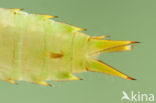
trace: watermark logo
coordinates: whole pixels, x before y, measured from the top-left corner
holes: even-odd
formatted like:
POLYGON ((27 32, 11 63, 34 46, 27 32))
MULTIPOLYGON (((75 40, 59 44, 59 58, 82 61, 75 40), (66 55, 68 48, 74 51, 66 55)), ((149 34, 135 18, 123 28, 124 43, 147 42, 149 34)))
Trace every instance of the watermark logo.
POLYGON ((150 94, 138 92, 131 91, 130 93, 125 92, 127 91, 122 91, 123 96, 121 97, 121 101, 127 100, 128 101, 132 101, 143 102, 144 101, 151 102, 155 101, 154 98, 154 94, 150 93, 150 94))

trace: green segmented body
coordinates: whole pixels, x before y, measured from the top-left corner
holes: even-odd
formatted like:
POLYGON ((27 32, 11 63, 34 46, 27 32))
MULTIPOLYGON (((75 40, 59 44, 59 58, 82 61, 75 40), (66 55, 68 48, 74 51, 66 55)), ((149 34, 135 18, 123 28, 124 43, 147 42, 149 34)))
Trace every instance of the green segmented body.
POLYGON ((0 8, 0 79, 11 82, 11 83, 15 83, 14 80, 23 80, 43 85, 50 85, 45 82, 47 80, 79 80, 79 78, 75 77, 72 73, 88 71, 104 72, 110 74, 122 77, 128 79, 133 79, 122 73, 105 64, 98 61, 94 58, 99 52, 103 52, 122 51, 131 50, 131 44, 137 42, 131 41, 118 41, 104 40, 100 37, 91 37, 78 31, 84 30, 83 29, 63 23, 55 21, 48 18, 51 16, 43 15, 29 14, 25 12, 19 11, 19 9, 8 9, 0 8))

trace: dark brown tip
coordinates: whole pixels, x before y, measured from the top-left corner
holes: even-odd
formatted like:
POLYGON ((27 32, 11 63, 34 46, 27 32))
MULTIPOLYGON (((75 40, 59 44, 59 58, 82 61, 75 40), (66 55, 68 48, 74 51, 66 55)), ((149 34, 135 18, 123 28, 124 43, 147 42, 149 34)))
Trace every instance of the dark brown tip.
POLYGON ((127 77, 128 80, 136 80, 136 79, 131 77, 127 77))
POLYGON ((81 77, 79 80, 83 80, 81 77))
POLYGON ((87 66, 86 68, 85 68, 87 72, 88 70, 87 66))
POLYGON ((54 18, 58 18, 60 16, 54 16, 54 18))
POLYGON ((50 87, 52 87, 52 85, 50 84, 47 85, 50 87))
POLYGON ((24 8, 22 8, 19 10, 24 10, 24 8))
POLYGON ((83 28, 82 31, 86 31, 88 30, 83 28))
POLYGON ((107 38, 112 37, 109 35, 104 36, 107 38))
POLYGON ((135 41, 130 42, 133 43, 139 43, 141 42, 135 41))

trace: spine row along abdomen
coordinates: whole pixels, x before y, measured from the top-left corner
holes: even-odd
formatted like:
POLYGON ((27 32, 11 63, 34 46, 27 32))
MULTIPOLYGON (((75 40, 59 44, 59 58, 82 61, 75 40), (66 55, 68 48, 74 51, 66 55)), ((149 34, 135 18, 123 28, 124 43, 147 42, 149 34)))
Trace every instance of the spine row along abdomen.
POLYGON ((131 44, 138 42, 132 41, 121 41, 103 40, 104 36, 91 37, 83 33, 78 32, 84 30, 64 23, 54 21, 48 18, 55 16, 30 14, 20 11, 20 9, 6 9, 0 8, 0 79, 3 80, 8 81, 11 83, 15 83, 14 79, 15 80, 23 80, 43 85, 51 85, 45 82, 47 80, 58 80, 56 81, 65 80, 80 80, 80 78, 75 77, 72 73, 88 71, 102 72, 110 74, 124 78, 133 80, 134 79, 120 72, 108 65, 96 59, 100 52, 106 52, 127 51, 132 50, 131 44))
MULTIPOLYGON (((7 43, 8 46, 4 47, 3 43, 1 43, 1 49, 6 50, 3 48, 9 48, 9 50, 7 50, 6 55, 10 55, 6 61, 5 63, 1 62, 4 66, 9 66, 5 69, 3 68, 1 69, 7 72, 6 74, 1 72, 1 74, 5 75, 6 76, 0 79, 8 81, 19 80, 23 80, 35 83, 45 85, 49 85, 44 82, 46 80, 69 80, 80 79, 75 77, 74 77, 71 72, 72 54, 73 40, 74 36, 73 33, 75 29, 72 27, 65 24, 53 21, 48 19, 43 16, 30 14, 31 15, 23 15, 16 12, 5 10, 9 13, 4 12, 7 14, 0 14, 4 16, 0 19, 5 21, 3 25, 8 23, 7 28, 6 26, 6 31, 2 30, 2 31, 6 33, 1 33, 1 36, 6 36, 6 39, 3 38, 2 41, 7 43), (7 40, 8 36, 12 40, 7 40), (10 17, 7 20, 6 17, 10 17), (8 24, 10 24, 12 20, 12 25, 8 24), (9 67, 11 69, 7 70, 9 67)), ((5 51, 1 51, 3 56, 5 52, 5 51)), ((2 58, 3 62, 6 57, 6 56, 2 58)))

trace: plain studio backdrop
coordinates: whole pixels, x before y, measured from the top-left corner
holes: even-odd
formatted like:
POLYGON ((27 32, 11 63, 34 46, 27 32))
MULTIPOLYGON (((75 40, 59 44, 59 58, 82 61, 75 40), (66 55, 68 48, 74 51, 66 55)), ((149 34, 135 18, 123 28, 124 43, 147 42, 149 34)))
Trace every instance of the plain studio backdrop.
MULTIPOLYGON (((52 87, 42 86, 24 82, 19 82, 18 85, 13 85, 3 81, 0 81, 0 103, 121 103, 122 93, 124 90, 129 96, 132 91, 136 93, 156 94, 156 85, 155 81, 156 75, 156 48, 155 44, 156 34, 156 0, 0 0, 0 7, 7 8, 24 8, 24 10, 30 13, 48 14, 53 15, 60 16, 54 20, 65 22, 79 27, 88 29, 84 32, 90 35, 107 35, 112 36, 108 39, 119 40, 132 40, 142 42, 136 45, 134 51, 129 52, 107 53, 100 55, 100 59, 121 71, 137 79, 136 81, 132 81, 100 73, 91 72, 76 74, 79 77, 85 79, 80 81, 58 82, 51 82, 56 86, 52 87)), ((145 100, 141 103, 147 103, 145 100)), ((124 102, 129 102, 125 100, 124 102)))

